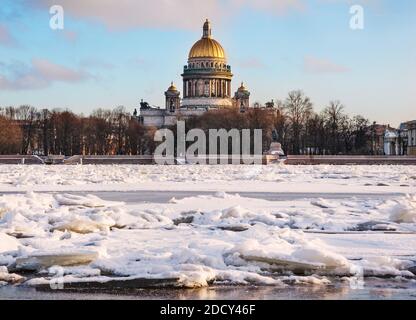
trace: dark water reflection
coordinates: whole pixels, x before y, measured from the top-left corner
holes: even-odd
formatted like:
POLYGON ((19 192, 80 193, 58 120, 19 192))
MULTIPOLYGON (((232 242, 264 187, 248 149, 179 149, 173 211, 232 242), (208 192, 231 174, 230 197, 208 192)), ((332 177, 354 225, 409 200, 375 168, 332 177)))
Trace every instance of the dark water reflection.
POLYGON ((394 299, 416 300, 416 281, 406 281, 373 279, 367 281, 363 289, 353 289, 343 283, 327 286, 315 286, 307 285, 282 288, 267 286, 224 286, 196 289, 141 289, 124 291, 122 290, 113 291, 109 290, 97 292, 88 292, 88 289, 69 292, 60 290, 52 291, 40 291, 33 288, 10 286, 0 287, 0 299, 17 299, 44 300, 67 299, 74 300, 81 299, 85 300, 116 299, 121 299, 125 300, 138 299, 142 300, 151 299, 163 299, 186 300, 200 299, 209 300, 226 300, 230 299, 243 300, 276 300, 287 299, 304 300, 327 299, 331 300, 352 299, 385 299, 389 300, 394 299))

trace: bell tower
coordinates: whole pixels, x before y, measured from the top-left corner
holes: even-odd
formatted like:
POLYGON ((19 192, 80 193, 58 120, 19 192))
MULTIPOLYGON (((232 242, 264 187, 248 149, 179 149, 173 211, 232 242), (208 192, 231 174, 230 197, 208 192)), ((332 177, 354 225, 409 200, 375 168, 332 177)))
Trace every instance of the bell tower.
POLYGON ((249 103, 250 93, 246 87, 245 87, 243 81, 235 94, 234 98, 235 106, 240 109, 240 112, 245 112, 249 107, 249 103))
POLYGON ((165 93, 165 104, 166 112, 173 113, 180 109, 180 93, 177 89, 173 82, 171 82, 171 85, 165 93))

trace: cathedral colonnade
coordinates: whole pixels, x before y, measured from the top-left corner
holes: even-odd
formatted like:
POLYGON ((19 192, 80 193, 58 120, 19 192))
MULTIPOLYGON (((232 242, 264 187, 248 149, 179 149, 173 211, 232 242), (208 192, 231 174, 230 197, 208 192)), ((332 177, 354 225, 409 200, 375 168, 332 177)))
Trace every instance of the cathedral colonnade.
POLYGON ((208 20, 204 23, 202 38, 193 45, 188 56, 188 63, 184 66, 183 79, 183 93, 182 108, 193 109, 204 108, 204 109, 232 107, 232 90, 231 83, 233 75, 231 71, 231 67, 227 63, 227 59, 225 51, 219 42, 212 38, 211 24, 208 20))
POLYGON ((184 81, 183 93, 184 93, 183 98, 205 97, 231 98, 231 80, 225 79, 190 79, 184 81))

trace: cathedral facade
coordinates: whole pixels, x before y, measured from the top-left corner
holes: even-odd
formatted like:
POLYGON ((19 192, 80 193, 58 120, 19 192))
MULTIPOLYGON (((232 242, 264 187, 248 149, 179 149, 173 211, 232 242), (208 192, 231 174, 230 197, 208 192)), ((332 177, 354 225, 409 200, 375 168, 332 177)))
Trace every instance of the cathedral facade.
POLYGON ((174 84, 172 83, 165 93, 165 108, 159 108, 151 107, 142 101, 138 117, 141 123, 147 126, 152 126, 161 127, 174 125, 178 118, 185 119, 191 116, 198 116, 209 110, 227 108, 239 108, 242 113, 249 107, 250 93, 242 83, 238 90, 232 96, 232 77, 231 66, 227 64, 227 59, 225 51, 219 42, 212 38, 212 33, 211 24, 207 19, 203 26, 203 33, 202 38, 193 45, 189 53, 187 63, 184 67, 182 76, 183 80, 182 99, 180 92, 174 84))

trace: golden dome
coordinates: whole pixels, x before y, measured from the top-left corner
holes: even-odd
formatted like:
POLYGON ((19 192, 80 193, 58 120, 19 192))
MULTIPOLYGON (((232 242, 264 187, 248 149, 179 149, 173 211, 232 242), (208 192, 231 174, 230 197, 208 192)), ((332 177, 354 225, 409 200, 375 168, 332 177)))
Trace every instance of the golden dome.
POLYGON ((203 30, 203 37, 198 41, 194 44, 190 51, 189 55, 189 59, 194 58, 207 58, 226 59, 225 51, 219 42, 215 40, 211 37, 211 25, 207 18, 204 24, 203 30))
POLYGON ((172 80, 171 85, 168 89, 168 91, 177 91, 177 89, 173 82, 172 80))
POLYGON ((243 91, 247 91, 247 89, 244 85, 244 82, 241 82, 241 85, 238 89, 238 91, 242 92, 243 91))

